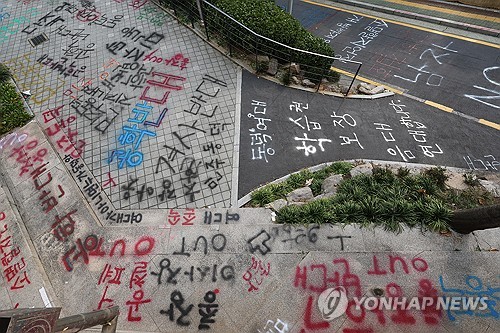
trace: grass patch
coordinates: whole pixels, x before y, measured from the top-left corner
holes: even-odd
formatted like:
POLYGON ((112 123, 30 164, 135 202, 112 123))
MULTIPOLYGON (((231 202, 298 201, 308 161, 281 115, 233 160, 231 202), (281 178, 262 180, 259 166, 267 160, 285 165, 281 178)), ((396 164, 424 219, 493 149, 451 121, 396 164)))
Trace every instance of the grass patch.
MULTIPOLYGON (((443 231, 448 230, 448 224, 455 209, 467 209, 495 203, 495 199, 490 192, 479 186, 472 186, 462 191, 446 188, 445 182, 448 178, 443 168, 431 168, 418 175, 410 175, 409 170, 400 168, 395 174, 388 168, 374 168, 372 176, 362 174, 355 177, 344 179, 338 186, 336 195, 330 198, 313 201, 301 206, 293 205, 287 206, 277 212, 277 223, 298 224, 314 223, 351 224, 355 223, 367 227, 379 226, 385 230, 399 233, 406 228, 419 228, 434 231, 443 231)), ((321 190, 322 181, 332 174, 348 172, 353 166, 344 162, 340 162, 314 173, 305 170, 293 175, 285 182, 264 187, 252 195, 254 205, 257 201, 269 203, 279 198, 283 198, 295 188, 302 187, 312 178, 310 186, 316 196, 321 190)))
POLYGON ((25 110, 22 98, 17 91, 14 85, 7 79, 5 77, 4 65, 0 65, 0 135, 2 135, 9 132, 15 128, 25 125, 32 117, 25 110))

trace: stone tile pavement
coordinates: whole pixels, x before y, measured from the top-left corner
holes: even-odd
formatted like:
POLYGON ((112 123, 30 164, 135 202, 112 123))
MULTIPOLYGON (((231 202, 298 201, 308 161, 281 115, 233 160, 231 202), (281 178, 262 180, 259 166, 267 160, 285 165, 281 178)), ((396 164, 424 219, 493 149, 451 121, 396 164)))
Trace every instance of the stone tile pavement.
POLYGON ((232 170, 237 68, 189 30, 147 1, 117 1, 91 2, 33 1, 2 1, 2 9, 10 15, 2 20, 0 44, 3 50, 0 59, 12 69, 16 82, 22 90, 30 90, 32 94, 29 103, 38 120, 57 146, 60 156, 71 155, 80 158, 101 185, 115 208, 140 209, 159 207, 228 207, 230 202, 232 170))

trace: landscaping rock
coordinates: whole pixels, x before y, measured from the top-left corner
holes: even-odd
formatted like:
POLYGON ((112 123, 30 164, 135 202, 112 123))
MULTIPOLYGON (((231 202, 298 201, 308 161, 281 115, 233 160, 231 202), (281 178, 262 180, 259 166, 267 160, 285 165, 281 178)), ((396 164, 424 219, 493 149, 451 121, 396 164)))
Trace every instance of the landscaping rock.
POLYGON ((324 90, 327 91, 338 93, 342 92, 338 84, 329 84, 324 86, 324 90))
POLYGON ((322 193, 326 194, 329 193, 335 194, 337 191, 337 187, 343 179, 343 175, 331 175, 323 181, 322 188, 322 193))
POLYGON ((316 86, 317 85, 308 79, 304 79, 302 82, 302 85, 306 87, 312 88, 316 86))
POLYGON ((374 85, 362 82, 363 83, 358 84, 357 87, 358 90, 362 89, 362 88, 367 90, 368 91, 369 91, 377 87, 374 85))
POLYGON ((269 65, 267 71, 268 74, 274 76, 277 74, 278 68, 278 60, 274 58, 272 58, 271 60, 270 58, 269 65))
POLYGON ((348 92, 349 87, 347 86, 341 85, 340 88, 340 92, 345 95, 349 93, 348 92))
POLYGON ((352 177, 362 174, 369 175, 370 177, 373 173, 373 165, 368 163, 366 164, 359 165, 351 169, 350 173, 352 177))
POLYGON ((291 79, 294 84, 299 85, 301 83, 299 79, 295 76, 292 76, 291 79))
POLYGON ((299 188, 291 192, 287 195, 287 198, 288 202, 292 203, 301 202, 305 202, 314 198, 312 191, 309 187, 302 187, 304 188, 299 188))
POLYGON ((378 93, 383 93, 385 91, 385 87, 383 86, 378 86, 370 90, 369 94, 371 95, 380 94, 378 93))
POLYGON ((464 190, 468 188, 467 184, 464 183, 464 178, 462 174, 455 173, 451 173, 445 183, 449 188, 460 190, 464 190))
POLYGON ((333 197, 337 194, 334 193, 325 193, 321 194, 313 198, 311 201, 315 201, 321 199, 325 199, 333 197))
POLYGON ((270 60, 268 56, 266 55, 257 55, 257 59, 255 60, 259 63, 262 62, 269 63, 270 60))
POLYGON ((365 87, 361 86, 358 87, 358 92, 366 95, 370 95, 371 90, 365 87))
POLYGON ((269 204, 269 208, 277 212, 278 211, 284 207, 288 205, 288 203, 286 200, 282 199, 278 199, 269 204))
POLYGON ((301 68, 300 70, 300 65, 295 63, 292 63, 290 66, 290 72, 293 74, 300 74, 301 68))
POLYGON ((500 184, 491 181, 479 179, 480 184, 487 190, 492 193, 492 194, 495 198, 499 198, 500 196, 500 184))

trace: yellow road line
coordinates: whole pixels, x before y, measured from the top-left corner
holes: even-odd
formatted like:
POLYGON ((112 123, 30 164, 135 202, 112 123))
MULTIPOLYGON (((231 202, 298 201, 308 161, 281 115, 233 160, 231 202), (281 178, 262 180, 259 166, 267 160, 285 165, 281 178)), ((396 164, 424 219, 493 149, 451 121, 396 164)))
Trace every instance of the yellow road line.
POLYGON ((424 103, 428 105, 432 106, 446 112, 452 113, 453 112, 453 108, 448 107, 441 104, 437 103, 427 100, 424 103))
POLYGON ((463 17, 482 20, 487 21, 500 23, 500 18, 489 17, 485 15, 475 14, 463 12, 450 9, 436 7, 423 4, 412 3, 408 1, 392 0, 386 0, 384 1, 397 4, 401 4, 407 6, 434 11, 463 17))
MULTIPOLYGON (((404 92, 395 88, 386 85, 358 75, 355 79, 368 83, 378 86, 381 85, 385 87, 387 89, 397 94, 403 94, 404 92)), ((333 70, 340 73, 350 77, 354 77, 354 74, 341 69, 335 67, 331 67, 331 70, 333 70)))
POLYGON ((497 130, 500 130, 500 124, 497 124, 493 122, 485 120, 486 119, 479 119, 479 123, 480 123, 487 126, 491 127, 497 130))
MULTIPOLYGON (((436 34, 450 37, 467 41, 478 44, 486 45, 495 48, 500 48, 500 44, 490 43, 491 42, 482 41, 466 37, 456 35, 444 32, 434 30, 409 24, 388 19, 384 19, 384 22, 386 22, 408 27, 411 28, 436 34)), ((317 3, 311 0, 300 0, 310 4, 328 8, 334 9, 339 11, 346 12, 358 15, 375 19, 380 19, 380 17, 373 16, 358 12, 344 9, 337 7, 329 5, 317 3)))

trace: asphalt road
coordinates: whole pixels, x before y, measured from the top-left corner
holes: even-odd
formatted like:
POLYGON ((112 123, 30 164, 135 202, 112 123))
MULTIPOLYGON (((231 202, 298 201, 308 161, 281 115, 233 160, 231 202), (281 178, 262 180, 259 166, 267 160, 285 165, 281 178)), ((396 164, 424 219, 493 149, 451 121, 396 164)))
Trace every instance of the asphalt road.
MULTIPOLYGON (((432 31, 417 29, 409 26, 324 7, 300 1, 295 1, 293 14, 309 31, 322 38, 332 46, 338 58, 359 61, 364 63, 359 75, 402 88, 408 94, 444 105, 467 115, 497 123, 500 123, 500 45, 485 44, 432 31)), ((334 66, 352 72, 354 67, 339 60, 334 66)))
POLYGON ((499 169, 498 162, 491 162, 500 155, 498 131, 456 115, 446 113, 407 97, 397 95, 375 100, 345 99, 284 87, 244 71, 243 78, 241 110, 239 193, 240 198, 258 186, 298 170, 325 162, 348 159, 371 159, 396 161, 492 170, 499 169))

